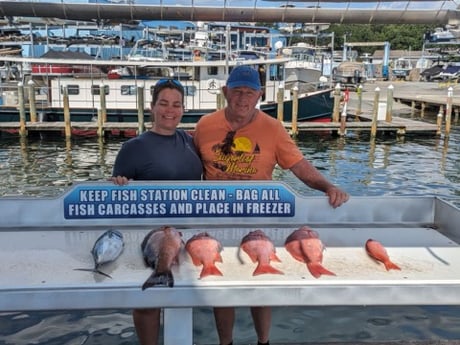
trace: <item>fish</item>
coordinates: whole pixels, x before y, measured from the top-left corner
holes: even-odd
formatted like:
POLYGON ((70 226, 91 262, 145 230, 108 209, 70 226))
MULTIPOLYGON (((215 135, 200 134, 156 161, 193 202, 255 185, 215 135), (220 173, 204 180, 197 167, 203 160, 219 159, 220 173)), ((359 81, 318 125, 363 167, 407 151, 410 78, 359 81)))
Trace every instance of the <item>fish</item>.
POLYGON ((319 237, 318 233, 307 226, 302 226, 290 234, 285 241, 285 248, 291 255, 295 259, 306 264, 309 271, 315 278, 319 278, 322 275, 334 275, 336 274, 322 266, 323 252, 325 247, 319 237))
POLYGON ((124 242, 122 233, 118 230, 110 229, 101 234, 95 242, 91 251, 92 256, 94 261, 94 268, 76 268, 73 270, 88 271, 100 274, 109 278, 113 278, 110 275, 105 273, 99 269, 101 265, 111 262, 115 261, 121 254, 124 248, 124 242))
POLYGON ((366 242, 365 247, 367 254, 374 259, 383 263, 387 271, 393 269, 397 270, 401 270, 401 268, 390 260, 389 256, 386 250, 383 245, 379 242, 375 240, 369 238, 366 242))
POLYGON ((200 275, 200 279, 210 275, 223 276, 222 272, 216 267, 215 262, 223 262, 220 252, 222 251, 222 245, 217 239, 205 232, 201 232, 192 236, 185 244, 185 248, 192 259, 193 265, 198 266, 203 265, 200 275))
POLYGON ((179 265, 179 256, 184 247, 184 243, 182 239, 182 233, 173 227, 171 226, 163 226, 159 228, 151 230, 145 237, 141 244, 141 248, 145 264, 155 270, 154 271, 142 286, 142 290, 155 286, 161 286, 174 287, 174 278, 171 270, 173 265, 179 265))
POLYGON ((253 272, 253 276, 264 274, 284 274, 283 272, 272 266, 271 267, 270 261, 282 262, 281 261, 276 254, 274 245, 270 239, 262 230, 258 229, 249 233, 243 237, 240 246, 241 249, 249 256, 253 263, 259 262, 257 266, 253 272))

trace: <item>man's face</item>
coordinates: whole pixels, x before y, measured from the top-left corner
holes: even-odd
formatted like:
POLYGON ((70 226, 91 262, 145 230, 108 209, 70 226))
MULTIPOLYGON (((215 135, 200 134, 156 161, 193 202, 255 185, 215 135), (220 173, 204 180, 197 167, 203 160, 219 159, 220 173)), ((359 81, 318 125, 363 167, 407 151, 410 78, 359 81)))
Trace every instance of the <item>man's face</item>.
POLYGON ((227 100, 228 105, 228 109, 230 110, 232 115, 245 116, 252 116, 252 115, 260 97, 261 97, 262 92, 253 89, 248 87, 240 87, 230 88, 224 87, 224 93, 227 100))

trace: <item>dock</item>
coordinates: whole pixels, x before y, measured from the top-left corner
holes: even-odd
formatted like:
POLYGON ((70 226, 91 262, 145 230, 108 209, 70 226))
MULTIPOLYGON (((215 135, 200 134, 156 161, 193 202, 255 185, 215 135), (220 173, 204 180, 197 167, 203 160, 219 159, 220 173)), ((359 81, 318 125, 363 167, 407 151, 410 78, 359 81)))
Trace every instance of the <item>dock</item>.
MULTIPOLYGON (((293 135, 314 131, 330 132, 342 136, 351 131, 369 132, 373 135, 382 134, 389 134, 402 136, 407 134, 416 135, 429 135, 436 136, 441 135, 444 127, 447 135, 451 125, 458 122, 460 107, 460 98, 452 96, 460 92, 460 86, 447 89, 439 88, 437 83, 417 82, 401 82, 397 83, 385 82, 368 83, 363 85, 361 94, 354 92, 350 92, 350 98, 346 113, 346 117, 341 114, 338 121, 326 122, 282 122, 285 128, 293 135), (392 99, 392 115, 390 120, 378 114, 374 104, 376 91, 380 93, 380 101, 389 102, 387 95, 389 86, 394 88, 392 99), (436 123, 428 122, 424 118, 426 108, 440 109, 436 123), (417 107, 421 108, 418 118, 414 117, 417 107), (448 91, 452 94, 450 104, 448 100, 448 91)), ((0 122, 0 131, 16 133, 49 132, 65 133, 66 136, 75 135, 96 135, 103 136, 107 133, 130 133, 135 135, 141 128, 150 129, 151 123, 140 124, 136 122, 104 122, 99 120, 91 122, 82 122, 72 121, 68 124, 64 121, 56 122, 0 122)), ((181 123, 179 127, 187 130, 194 131, 195 123, 181 123)))
MULTIPOLYGON (((394 118, 391 123, 384 121, 379 121, 377 125, 377 131, 382 132, 389 132, 401 135, 408 134, 427 134, 436 135, 438 128, 435 124, 403 118, 394 118)), ((297 124, 297 132, 322 131, 339 131, 341 124, 337 122, 303 122, 297 124)), ((65 122, 26 122, 25 129, 29 132, 65 132, 65 122)), ((135 122, 107 122, 102 125, 103 132, 117 132, 128 131, 130 132, 138 130, 139 124, 135 122)), ((360 121, 348 121, 346 124, 346 130, 361 131, 371 131, 372 127, 372 119, 370 115, 360 115, 360 121)), ((95 122, 71 122, 71 129, 80 132, 97 132, 100 126, 95 122)), ((20 122, 0 122, 0 131, 19 131, 20 126, 20 122)), ((193 131, 195 127, 195 123, 183 123, 178 127, 193 131)), ((283 122, 283 124, 288 131, 292 132, 293 128, 292 122, 283 122)), ((152 126, 149 122, 144 125, 147 129, 152 126)))

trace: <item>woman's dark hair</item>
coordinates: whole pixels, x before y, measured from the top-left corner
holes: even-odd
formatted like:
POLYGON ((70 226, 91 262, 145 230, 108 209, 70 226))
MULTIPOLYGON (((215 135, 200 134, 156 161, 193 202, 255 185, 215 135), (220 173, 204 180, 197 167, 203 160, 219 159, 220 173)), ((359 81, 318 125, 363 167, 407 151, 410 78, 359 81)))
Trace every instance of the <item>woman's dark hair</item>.
POLYGON ((174 79, 160 79, 155 85, 152 92, 152 104, 156 104, 159 95, 161 91, 167 88, 171 89, 175 89, 179 91, 181 93, 182 99, 182 103, 184 103, 184 99, 185 95, 183 86, 178 80, 174 79))

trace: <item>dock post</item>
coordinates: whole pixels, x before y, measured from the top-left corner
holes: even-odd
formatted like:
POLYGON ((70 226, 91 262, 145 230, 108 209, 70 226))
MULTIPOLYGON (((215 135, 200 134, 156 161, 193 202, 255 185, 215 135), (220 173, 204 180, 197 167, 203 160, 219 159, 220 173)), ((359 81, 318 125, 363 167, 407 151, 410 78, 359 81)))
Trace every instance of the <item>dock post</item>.
POLYGON ((375 90, 374 100, 373 111, 371 129, 371 137, 375 137, 377 132, 377 125, 378 113, 379 103, 380 89, 378 86, 375 90))
POLYGON ((420 116, 422 120, 424 117, 424 115, 426 107, 426 102, 422 102, 421 105, 421 112, 420 116))
POLYGON ((341 115, 339 132, 339 136, 344 136, 346 133, 346 126, 347 112, 347 108, 348 102, 345 102, 343 107, 341 115))
POLYGON ((443 106, 441 105, 439 109, 439 111, 437 115, 437 128, 436 135, 441 135, 442 126, 443 114, 443 106))
POLYGON ((359 119, 359 115, 361 115, 362 111, 362 95, 363 87, 361 83, 358 87, 357 91, 358 101, 355 117, 355 120, 357 120, 359 119))
POLYGON ((222 109, 221 106, 220 90, 217 90, 216 93, 216 109, 222 109))
POLYGON ((392 122, 393 96, 394 87, 393 85, 389 85, 387 91, 387 100, 386 117, 386 121, 391 123, 392 122))
POLYGON ((34 87, 35 83, 34 84, 33 80, 29 80, 28 83, 29 99, 30 119, 31 122, 37 122, 36 102, 35 95, 35 91, 34 87))
POLYGON ((144 132, 144 87, 142 86, 138 86, 137 89, 137 97, 138 117, 138 135, 144 132))
POLYGON ((27 136, 26 124, 26 120, 24 98, 24 87, 22 82, 18 82, 18 90, 19 110, 19 123, 20 121, 19 134, 22 138, 23 137, 27 136))
POLYGON ((334 103, 332 121, 335 122, 339 122, 340 106, 341 91, 341 87, 339 83, 337 83, 334 90, 334 103))
POLYGON ((297 86, 296 86, 291 90, 293 91, 292 110, 292 122, 291 135, 296 136, 297 136, 298 132, 297 119, 298 121, 298 91, 299 91, 297 86))
POLYGON ((97 109, 101 111, 102 119, 102 124, 106 122, 107 120, 106 100, 106 95, 105 91, 106 89, 104 84, 102 82, 99 87, 100 97, 100 107, 101 108, 97 109))
POLYGON ((285 121, 284 120, 284 84, 282 83, 281 82, 278 89, 277 98, 277 119, 281 122, 285 121))
POLYGON ((70 139, 71 135, 71 123, 70 114, 69 103, 68 86, 66 85, 63 90, 64 94, 63 95, 64 115, 65 133, 65 137, 70 139))
POLYGON ((103 110, 100 108, 98 108, 97 111, 97 134, 99 137, 103 137, 104 135, 104 131, 103 126, 104 122, 103 115, 103 110))
POLYGON ((453 88, 449 86, 448 91, 446 106, 446 110, 445 127, 445 135, 448 136, 450 135, 451 123, 452 106, 453 94, 453 88))
POLYGON ((459 112, 460 112, 458 107, 457 106, 454 110, 454 123, 457 124, 459 119, 459 112))
POLYGON ((416 103, 413 99, 411 102, 411 117, 414 117, 415 115, 415 111, 416 103))

